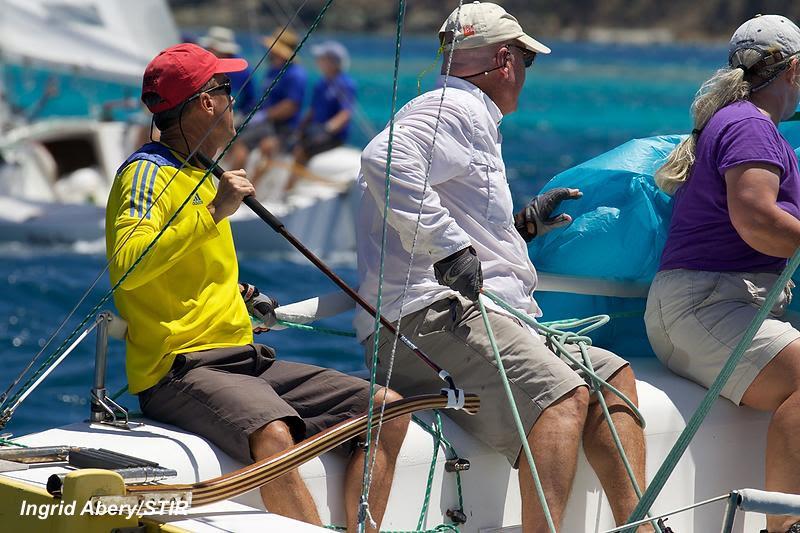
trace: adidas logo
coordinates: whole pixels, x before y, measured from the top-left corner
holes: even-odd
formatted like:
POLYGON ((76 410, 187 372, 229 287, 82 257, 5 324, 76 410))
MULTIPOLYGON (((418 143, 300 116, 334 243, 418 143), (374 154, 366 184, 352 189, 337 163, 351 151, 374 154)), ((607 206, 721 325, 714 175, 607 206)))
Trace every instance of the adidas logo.
POLYGON ((199 193, 195 193, 192 203, 192 205, 201 205, 203 202, 200 196, 199 197, 199 193))

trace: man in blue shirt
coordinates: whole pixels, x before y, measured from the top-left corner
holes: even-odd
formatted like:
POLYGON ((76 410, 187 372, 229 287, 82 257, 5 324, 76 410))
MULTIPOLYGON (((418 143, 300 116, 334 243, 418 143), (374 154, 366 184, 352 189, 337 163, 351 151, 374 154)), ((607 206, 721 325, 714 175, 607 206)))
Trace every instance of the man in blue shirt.
POLYGON ((356 86, 354 80, 345 72, 349 66, 349 54, 343 45, 334 41, 326 41, 311 48, 322 77, 313 87, 311 104, 300 125, 300 139, 294 151, 295 161, 295 172, 286 189, 293 185, 298 174, 302 173, 302 169, 313 156, 344 144, 349 132, 356 95, 356 86))
MULTIPOLYGON (((307 79, 306 69, 293 61, 288 66, 285 73, 279 80, 266 100, 263 109, 266 113, 266 117, 273 125, 279 136, 293 133, 299 124, 306 87, 307 79)), ((269 87, 291 56, 298 44, 297 34, 287 28, 282 34, 278 31, 274 32, 272 36, 265 38, 264 43, 267 47, 272 47, 270 54, 270 68, 265 79, 265 87, 269 87)))
MULTIPOLYGON (((259 179, 269 168, 270 161, 277 153, 288 150, 295 134, 300 120, 307 80, 306 70, 300 65, 290 61, 284 74, 277 81, 260 109, 239 138, 240 142, 234 152, 234 159, 230 164, 237 168, 244 168, 250 151, 259 147, 262 158, 252 174, 252 180, 255 185, 259 179)), ((270 67, 265 78, 265 88, 269 88, 294 52, 298 43, 298 36, 291 29, 275 30, 272 35, 264 39, 264 45, 270 49, 269 57, 270 67)))

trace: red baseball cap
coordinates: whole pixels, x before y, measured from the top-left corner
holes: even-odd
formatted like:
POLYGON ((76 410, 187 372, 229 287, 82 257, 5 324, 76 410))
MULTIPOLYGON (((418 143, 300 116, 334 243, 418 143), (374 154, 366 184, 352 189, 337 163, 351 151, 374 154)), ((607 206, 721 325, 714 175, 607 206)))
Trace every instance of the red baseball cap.
POLYGON ((178 105, 193 95, 216 74, 244 71, 248 65, 247 60, 236 58, 218 58, 214 54, 195 44, 186 43, 173 46, 162 51, 148 64, 143 75, 142 94, 143 101, 145 94, 154 93, 160 97, 159 102, 147 106, 152 113, 165 111, 178 105))

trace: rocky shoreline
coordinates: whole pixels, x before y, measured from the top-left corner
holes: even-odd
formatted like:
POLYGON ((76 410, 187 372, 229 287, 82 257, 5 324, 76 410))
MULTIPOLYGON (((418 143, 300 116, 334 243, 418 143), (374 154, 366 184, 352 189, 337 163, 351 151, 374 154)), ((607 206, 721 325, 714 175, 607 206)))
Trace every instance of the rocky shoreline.
MULTIPOLYGON (((607 0, 591 3, 584 0, 563 0, 557 3, 544 0, 496 0, 521 20, 523 27, 530 28, 532 33, 543 37, 600 42, 624 42, 639 44, 684 41, 724 41, 738 24, 766 8, 760 2, 750 1, 709 0, 699 3, 694 0, 677 0, 667 3, 650 0, 607 0)), ((183 27, 202 27, 218 24, 244 30, 266 32, 285 21, 301 4, 300 0, 229 0, 224 3, 214 0, 169 0, 178 24, 183 27)), ((392 0, 338 0, 332 5, 321 26, 322 31, 389 33, 394 32, 397 4, 392 0)), ((441 22, 458 3, 427 0, 408 1, 405 28, 409 33, 434 33, 441 22)), ((322 6, 324 0, 308 0, 298 15, 301 21, 308 26, 322 6)), ((785 3, 782 14, 800 21, 800 3, 785 3)))

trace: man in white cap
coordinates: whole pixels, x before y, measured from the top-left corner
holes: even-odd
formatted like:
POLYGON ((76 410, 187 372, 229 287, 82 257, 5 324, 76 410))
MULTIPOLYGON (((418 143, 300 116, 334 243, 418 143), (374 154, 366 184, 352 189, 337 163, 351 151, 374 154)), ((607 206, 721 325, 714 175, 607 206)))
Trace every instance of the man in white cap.
MULTIPOLYGON (((207 33, 198 40, 198 44, 212 53, 219 58, 223 59, 232 58, 238 58, 242 47, 236 42, 234 30, 220 26, 212 26, 207 33)), ((255 90, 256 84, 253 79, 245 85, 245 81, 250 77, 251 69, 248 67, 244 70, 228 75, 231 82, 232 94, 237 95, 234 104, 234 112, 238 114, 246 114, 252 109, 256 102, 256 95, 255 90)))
MULTIPOLYGON (((473 417, 454 412, 452 418, 519 468, 524 532, 547 531, 545 519, 503 389, 476 299, 482 287, 492 290, 518 311, 539 317, 541 313, 532 295, 537 283, 536 272, 528 257, 526 241, 571 221, 568 215, 552 215, 561 200, 580 197, 579 190, 557 189, 536 197, 515 215, 500 148, 501 138, 498 128, 503 116, 516 110, 526 73, 538 54, 549 54, 549 48, 524 33, 517 20, 497 4, 474 2, 454 11, 442 27, 438 37, 452 57, 450 76, 440 78, 440 88, 417 97, 396 113, 391 155, 391 185, 382 290, 383 312, 390 321, 402 316, 401 331, 452 374, 458 386, 482 396, 482 411, 473 417), (409 286, 404 290, 410 262, 409 286)), ((617 523, 624 523, 638 500, 596 399, 590 398, 585 378, 569 363, 557 356, 539 335, 494 304, 488 315, 555 523, 560 525, 573 481, 581 439, 587 457, 605 489, 617 523)), ((388 128, 375 137, 363 151, 360 184, 362 188, 357 236, 360 294, 369 301, 377 301, 386 169, 389 135, 388 128)), ((645 484, 645 456, 643 432, 631 410, 614 394, 603 392, 640 488, 645 484)), ((441 382, 400 343, 394 361, 391 386, 405 395, 437 389, 441 382)), ((634 374, 626 361, 607 351, 592 346, 587 350, 597 375, 637 402, 634 374)), ((356 331, 371 363, 374 320, 364 313, 355 315, 356 331)), ((386 377, 394 339, 385 333, 378 341, 379 376, 386 377)), ((449 56, 446 52, 442 68, 445 74, 449 56)), ((650 524, 638 531, 652 531, 650 524)))

